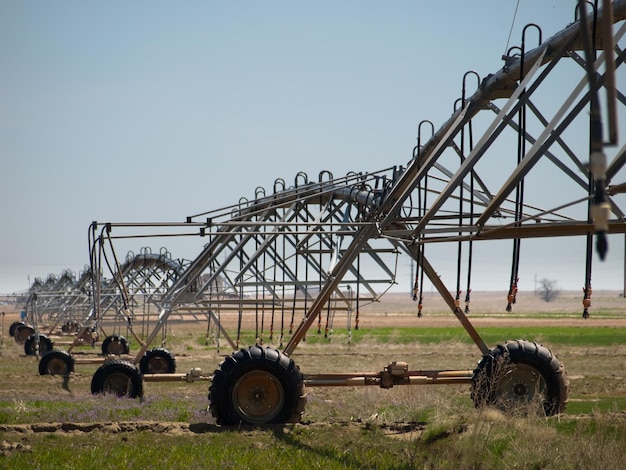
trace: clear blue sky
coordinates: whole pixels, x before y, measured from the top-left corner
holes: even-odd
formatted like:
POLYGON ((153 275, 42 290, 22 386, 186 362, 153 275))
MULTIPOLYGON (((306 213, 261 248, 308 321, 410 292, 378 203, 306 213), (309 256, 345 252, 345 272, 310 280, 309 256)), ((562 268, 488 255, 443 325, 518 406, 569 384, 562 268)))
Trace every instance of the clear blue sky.
MULTIPOLYGON (((2 202, 2 225, 0 231, 0 293, 25 290, 30 280, 70 269, 79 273, 88 261, 87 230, 91 221, 183 221, 186 216, 234 203, 242 196, 252 197, 257 186, 271 187, 277 176, 291 182, 299 170, 316 176, 323 169, 340 176, 350 171, 373 171, 409 161, 420 120, 430 119, 437 127, 449 118, 460 92, 463 73, 473 69, 483 76, 500 70, 516 5, 516 0, 462 1, 265 1, 108 1, 104 2, 3 0, 0 4, 0 195, 2 202)), ((509 47, 520 43, 522 27, 531 21, 540 25, 546 39, 573 21, 575 1, 521 0, 509 47)), ((197 253, 200 240, 168 247, 175 257, 193 258, 197 253)), ((613 266, 610 288, 621 288, 620 263, 613 266)), ((564 287, 581 288, 583 272, 568 280, 559 279, 564 287)))

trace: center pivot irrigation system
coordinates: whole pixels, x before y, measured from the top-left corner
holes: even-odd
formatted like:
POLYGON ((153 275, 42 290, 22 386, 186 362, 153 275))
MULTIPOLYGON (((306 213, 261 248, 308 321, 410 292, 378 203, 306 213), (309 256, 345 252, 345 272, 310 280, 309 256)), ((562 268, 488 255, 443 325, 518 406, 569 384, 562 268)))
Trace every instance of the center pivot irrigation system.
MULTIPOLYGON (((151 302, 159 307, 158 317, 133 360, 108 358, 92 377, 92 391, 136 397, 143 395, 143 381, 186 380, 212 380, 209 389, 210 410, 219 424, 292 422, 299 420, 304 409, 305 387, 374 385, 384 388, 412 384, 470 384, 473 402, 509 408, 520 404, 539 403, 547 416, 563 412, 568 398, 569 381, 562 365, 549 349, 528 340, 507 341, 491 349, 475 329, 468 317, 474 256, 479 245, 505 240, 513 246, 507 310, 515 303, 522 240, 534 238, 579 237, 585 257, 583 316, 589 316, 592 260, 610 256, 609 241, 625 235, 624 204, 626 146, 619 147, 617 117, 626 104, 626 97, 616 85, 626 83, 621 67, 625 61, 626 0, 606 1, 589 13, 589 2, 580 2, 572 12, 573 23, 545 41, 537 24, 524 27, 521 44, 506 51, 503 68, 481 79, 474 71, 466 73, 451 116, 437 131, 429 120, 419 123, 417 143, 407 164, 369 173, 351 173, 339 178, 324 170, 314 182, 304 173, 297 174, 292 186, 277 178, 271 193, 257 187, 254 199, 242 199, 235 205, 192 216, 179 223, 92 223, 90 233, 94 316, 105 303, 99 288, 104 271, 120 272, 115 253, 116 240, 151 237, 198 236, 207 241, 199 255, 185 266, 151 302), (375 373, 321 374, 302 373, 291 356, 312 328, 326 335, 338 310, 358 329, 360 308, 376 300, 396 281, 397 258, 409 256, 415 268, 414 300, 422 316, 424 278, 436 289, 483 355, 475 370, 410 370, 406 362, 394 361, 375 373), (195 368, 187 373, 143 373, 139 365, 172 315, 183 315, 201 311, 215 327, 217 341, 226 342, 234 350, 210 376, 195 368), (457 285, 449 290, 435 268, 443 247, 457 255, 457 285), (241 333, 254 330, 254 339, 241 333), (473 94, 465 91, 476 83, 473 94)), ((135 293, 122 276, 114 276, 120 297, 119 310, 131 319, 135 293)))

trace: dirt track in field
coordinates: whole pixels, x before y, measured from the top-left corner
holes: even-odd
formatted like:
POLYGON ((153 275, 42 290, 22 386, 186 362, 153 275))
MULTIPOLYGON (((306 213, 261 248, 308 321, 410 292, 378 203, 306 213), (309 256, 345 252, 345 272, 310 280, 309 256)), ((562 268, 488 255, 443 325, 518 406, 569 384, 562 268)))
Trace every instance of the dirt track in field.
POLYGON ((138 422, 104 422, 82 423, 43 423, 8 425, 0 425, 0 433, 7 432, 18 434, 45 433, 73 433, 78 434, 83 433, 100 432, 112 434, 132 433, 140 431, 147 431, 157 433, 164 433, 173 434, 218 432, 221 428, 216 425, 204 423, 193 424, 178 422, 169 422, 142 421, 138 422))
MULTIPOLYGON (((244 426, 228 427, 205 423, 160 422, 152 421, 141 421, 137 422, 106 422, 84 423, 49 423, 6 425, 0 425, 0 433, 24 434, 43 433, 63 433, 76 434, 98 432, 113 434, 119 434, 141 432, 148 432, 173 435, 215 433, 236 429, 242 431, 254 431, 259 428, 252 426, 244 426)), ((392 423, 388 424, 375 424, 387 434, 397 434, 412 433, 421 431, 425 425, 419 423, 392 423)), ((273 428, 287 432, 292 428, 302 427, 345 426, 351 425, 360 427, 366 424, 355 420, 331 424, 325 423, 303 423, 288 425, 263 426, 265 430, 273 428)), ((371 422, 366 425, 371 426, 371 422)))

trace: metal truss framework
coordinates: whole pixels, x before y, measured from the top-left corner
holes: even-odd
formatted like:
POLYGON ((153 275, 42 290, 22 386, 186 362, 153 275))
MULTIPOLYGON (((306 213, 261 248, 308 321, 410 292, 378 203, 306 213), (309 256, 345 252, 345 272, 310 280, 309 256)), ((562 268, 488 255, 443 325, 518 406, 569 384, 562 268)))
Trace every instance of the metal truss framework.
POLYGON ((40 279, 35 279, 26 296, 22 299, 27 322, 33 325, 37 334, 51 335, 60 330, 67 333, 75 333, 75 338, 69 348, 70 351, 103 326, 103 322, 107 321, 107 326, 120 329, 125 326, 141 342, 140 337, 145 337, 150 329, 150 320, 158 315, 158 301, 175 281, 185 267, 185 261, 173 259, 167 250, 161 249, 159 253, 153 253, 149 248, 143 247, 138 254, 129 251, 121 264, 116 260, 110 267, 115 274, 111 278, 105 278, 100 275, 93 276, 91 269, 86 269, 77 277, 70 271, 65 271, 59 276, 49 275, 45 282, 40 279), (125 286, 128 290, 120 293, 120 286, 125 286), (142 331, 133 331, 139 325, 142 331), (97 278, 97 285, 92 280, 97 278))
MULTIPOLYGON (((584 16, 544 42, 536 24, 524 29, 524 34, 538 30, 538 46, 527 50, 525 36, 520 47, 511 49, 501 70, 480 80, 474 93, 465 97, 466 79, 478 74, 469 71, 463 78, 462 94, 451 117, 437 131, 430 121, 419 123, 417 144, 407 165, 390 167, 370 173, 352 173, 339 178, 324 170, 314 182, 301 172, 289 188, 283 179, 277 179, 270 195, 258 187, 252 200, 189 217, 181 223, 94 223, 93 232, 104 226, 109 239, 199 235, 208 240, 202 252, 168 283, 166 291, 153 292, 151 299, 160 309, 159 319, 136 357, 141 358, 170 315, 203 312, 215 321, 232 348, 238 348, 243 324, 252 321, 256 343, 276 344, 289 357, 317 320, 318 332, 327 327, 334 311, 343 310, 353 315, 357 326, 360 306, 375 301, 395 280, 398 255, 408 255, 439 292, 484 355, 490 352, 460 307, 460 287, 449 289, 438 275, 427 246, 445 242, 470 258, 473 244, 505 239, 513 241, 514 256, 510 295, 514 297, 516 289, 515 252, 523 238, 578 236, 587 241, 587 286, 591 295, 592 236, 597 238, 600 257, 606 255, 606 234, 626 234, 623 170, 626 159, 626 145, 617 146, 615 116, 608 121, 613 147, 598 146, 596 112, 600 97, 607 109, 625 110, 626 95, 617 88, 625 59, 626 1, 613 2, 612 29, 595 34, 590 51, 583 31, 603 18, 603 14, 584 16), (237 325, 229 335, 222 316, 233 315, 237 325), (421 136, 425 124, 432 132, 428 140, 421 136)), ((142 289, 126 278, 120 285, 125 297, 131 299, 142 289)), ((93 256, 92 261, 94 279, 98 279, 103 268, 93 256)), ((416 277, 415 299, 419 299, 421 289, 416 277)), ((105 300, 95 300, 96 311, 105 300)), ((95 299, 104 296, 95 288, 95 299)))

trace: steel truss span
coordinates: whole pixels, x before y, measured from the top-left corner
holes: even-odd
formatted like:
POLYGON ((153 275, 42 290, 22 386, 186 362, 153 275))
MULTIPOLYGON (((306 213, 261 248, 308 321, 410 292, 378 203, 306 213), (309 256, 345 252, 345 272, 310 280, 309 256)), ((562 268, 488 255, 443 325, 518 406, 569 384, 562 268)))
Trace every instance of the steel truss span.
MULTIPOLYGON (((185 268, 185 260, 174 260, 168 251, 162 247, 159 253, 153 253, 149 247, 142 247, 138 253, 128 252, 124 260, 99 258, 114 273, 106 278, 101 270, 96 276, 89 265, 77 276, 67 269, 59 276, 49 275, 45 281, 37 278, 20 300, 25 317, 22 322, 30 328, 35 335, 46 337, 56 337, 58 343, 66 343, 70 339, 68 353, 77 345, 93 343, 107 337, 124 334, 135 337, 139 341, 146 336, 151 328, 151 320, 157 317, 159 310, 158 301, 185 268)), ((91 251, 95 255, 100 251, 95 248, 91 251)))
MULTIPOLYGON (((136 357, 141 358, 171 316, 205 312, 216 327, 217 335, 236 350, 244 344, 242 330, 254 330, 249 349, 230 358, 216 376, 210 395, 228 405, 228 415, 216 410, 218 421, 268 422, 298 415, 300 401, 285 395, 285 390, 301 390, 300 378, 293 371, 292 354, 313 326, 325 333, 335 311, 345 311, 356 328, 361 306, 376 301, 395 282, 399 256, 411 258, 416 266, 414 297, 420 305, 424 277, 435 287, 483 354, 480 375, 493 373, 501 357, 511 357, 519 366, 512 375, 522 385, 508 395, 513 401, 528 398, 533 383, 546 389, 545 410, 561 411, 567 399, 567 383, 558 362, 547 349, 526 341, 509 342, 492 349, 485 344, 461 307, 463 290, 468 305, 474 245, 509 239, 513 252, 508 304, 514 304, 523 241, 534 238, 579 237, 586 255, 585 298, 591 295, 591 269, 594 251, 600 259, 612 255, 607 235, 626 233, 624 196, 626 147, 617 134, 617 117, 624 114, 626 96, 619 86, 626 84, 624 65, 626 54, 626 0, 604 3, 600 12, 587 12, 585 2, 580 2, 573 23, 547 39, 536 24, 525 26, 520 46, 509 49, 501 69, 482 78, 471 70, 459 79, 461 94, 449 119, 438 127, 426 119, 417 126, 417 144, 409 158, 398 157, 401 163, 378 171, 352 173, 339 177, 325 170, 314 179, 300 172, 291 184, 278 178, 269 192, 258 187, 253 195, 230 206, 187 217, 184 221, 164 224, 144 222, 92 224, 93 246, 110 255, 117 239, 200 235, 206 242, 200 253, 181 270, 165 290, 152 298, 160 311, 156 324, 136 357), (438 274, 437 246, 444 244, 457 254, 459 267, 456 286, 446 284, 438 274), (250 398, 266 385, 270 400, 259 408, 250 398), (225 390, 231 386, 242 393, 230 397, 225 390), (273 352, 260 347, 266 344, 281 351, 273 352), (238 413, 237 405, 254 411, 238 413), (265 405, 274 411, 266 416, 263 411, 265 405), (286 402, 294 408, 280 411, 286 402)), ((367 382, 387 387, 409 382, 473 381, 476 402, 491 397, 472 372, 411 371, 402 363, 395 363, 373 376, 304 376, 308 384, 367 382)), ((104 256, 94 255, 91 260, 95 297, 99 288, 104 256)), ((118 283, 122 296, 134 297, 132 282, 118 283)))

